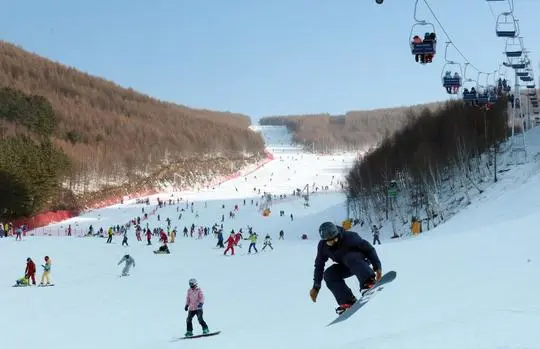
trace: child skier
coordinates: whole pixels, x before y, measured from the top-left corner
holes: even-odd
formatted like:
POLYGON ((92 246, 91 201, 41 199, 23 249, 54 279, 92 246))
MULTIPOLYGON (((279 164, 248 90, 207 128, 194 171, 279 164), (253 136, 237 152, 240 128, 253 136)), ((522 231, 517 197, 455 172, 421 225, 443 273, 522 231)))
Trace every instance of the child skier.
POLYGON ((124 246, 124 245, 129 247, 128 242, 127 229, 124 233, 122 242, 122 246, 124 246))
POLYGON ((12 286, 14 287, 23 287, 30 286, 29 279, 25 276, 26 277, 22 277, 16 280, 16 284, 12 286))
POLYGON ((262 250, 263 252, 267 246, 271 248, 273 251, 273 247, 271 242, 271 238, 269 234, 268 233, 265 237, 264 244, 262 250))
POLYGON ((251 249, 253 248, 255 251, 255 253, 258 253, 256 246, 258 235, 254 232, 252 232, 248 238, 245 240, 249 240, 250 242, 250 244, 248 250, 248 254, 251 254, 251 249))
POLYGON ((122 271, 122 276, 128 276, 129 274, 129 272, 132 266, 135 267, 135 260, 128 254, 126 254, 118 263, 117 265, 119 265, 124 262, 125 262, 125 265, 122 271))
POLYGON ((187 326, 187 330, 185 334, 186 337, 190 337, 193 336, 193 329, 192 320, 194 316, 197 316, 198 321, 201 326, 203 330, 203 334, 208 334, 209 330, 207 325, 203 318, 203 313, 204 295, 202 290, 198 286, 197 280, 193 278, 189 280, 189 285, 190 287, 187 292, 186 298, 185 311, 189 312, 186 320, 187 326))
POLYGON ((45 263, 45 265, 42 265, 43 269, 44 269, 40 284, 40 286, 44 286, 44 282, 46 279, 46 285, 51 285, 50 281, 50 277, 51 265, 52 263, 49 257, 47 256, 44 257, 45 263))
POLYGON ((376 245, 377 241, 380 246, 381 243, 379 237, 380 236, 380 232, 377 226, 375 225, 373 225, 371 231, 372 229, 373 239, 373 245, 376 245))

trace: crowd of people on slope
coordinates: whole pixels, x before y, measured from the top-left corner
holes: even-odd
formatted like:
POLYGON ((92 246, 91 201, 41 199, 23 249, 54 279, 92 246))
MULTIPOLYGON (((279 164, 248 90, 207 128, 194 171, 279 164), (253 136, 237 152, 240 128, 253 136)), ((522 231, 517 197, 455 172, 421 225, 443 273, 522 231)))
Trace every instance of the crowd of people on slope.
MULTIPOLYGON (((157 237, 163 245, 153 253, 170 253, 167 243, 174 243, 177 235, 177 227, 172 228, 172 222, 168 216, 164 221, 167 225, 150 228, 149 215, 156 215, 157 222, 161 222, 161 217, 158 210, 168 205, 177 205, 178 220, 182 219, 183 214, 188 210, 198 218, 198 212, 194 211, 194 203, 186 202, 186 207, 180 208, 181 199, 163 201, 158 198, 158 204, 150 212, 146 211, 147 207, 141 207, 142 216, 134 217, 124 224, 108 227, 106 233, 102 226, 97 232, 91 224, 85 236, 107 238, 106 243, 111 244, 115 235, 122 235, 122 245, 128 247, 128 234, 131 228, 134 228, 137 241, 141 242, 144 234, 148 246, 152 244, 152 238, 157 237)), ((197 226, 193 223, 182 230, 184 237, 196 237, 200 239, 212 233, 218 241, 217 247, 224 249, 224 256, 230 251, 233 256, 235 247, 241 248, 242 240, 249 241, 248 254, 258 253, 257 244, 259 236, 251 226, 247 226, 247 237, 243 236, 243 229, 232 230, 226 241, 223 237, 223 223, 226 218, 222 214, 220 223, 215 223, 211 228, 206 226, 197 226)), ((186 321, 186 336, 193 336, 192 320, 196 316, 202 328, 204 335, 209 333, 208 326, 203 318, 204 293, 199 287, 196 279, 190 279, 186 299, 185 309, 188 313, 186 321)), ((24 277, 16 281, 16 286, 35 285, 35 264, 29 257, 24 277)), ((117 264, 124 264, 121 275, 129 277, 131 269, 135 267, 135 259, 129 254, 125 254, 117 264)), ((46 256, 40 285, 52 285, 50 281, 51 259, 46 256)), ((274 250, 270 234, 266 234, 264 240, 262 251, 267 249, 274 250)), ((235 218, 235 213, 239 211, 239 205, 235 205, 229 216, 230 220, 235 218)), ((284 231, 280 230, 278 239, 283 240, 285 235, 284 231)), ((150 206, 150 199, 143 199, 140 202, 150 206)), ((286 195, 282 194, 271 198, 285 199, 286 195)), ((294 190, 293 195, 300 196, 302 191, 294 190)), ((259 201, 251 200, 252 205, 259 206, 259 201)), ((72 229, 70 224, 66 230, 71 236, 72 229)), ((261 199, 268 197, 268 193, 263 193, 261 199)), ((283 217, 286 213, 282 210, 279 215, 283 217)), ((291 222, 295 218, 290 214, 291 222)), ((242 203, 246 205, 245 198, 242 203)))

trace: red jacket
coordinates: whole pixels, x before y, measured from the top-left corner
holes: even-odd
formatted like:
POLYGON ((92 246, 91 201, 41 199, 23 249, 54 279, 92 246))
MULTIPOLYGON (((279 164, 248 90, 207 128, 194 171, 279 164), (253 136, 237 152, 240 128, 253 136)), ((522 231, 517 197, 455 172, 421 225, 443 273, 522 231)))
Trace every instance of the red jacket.
POLYGON ((242 236, 240 233, 236 233, 235 236, 235 244, 239 244, 237 243, 241 240, 242 236))
POLYGON ((168 242, 168 238, 165 232, 162 230, 160 233, 160 241, 165 242, 163 243, 167 243, 168 242))
POLYGON ((235 235, 231 235, 225 242, 227 243, 228 247, 233 247, 236 243, 235 235))
POLYGON ((36 273, 36 268, 35 263, 31 260, 27 262, 25 271, 25 275, 31 275, 36 273))

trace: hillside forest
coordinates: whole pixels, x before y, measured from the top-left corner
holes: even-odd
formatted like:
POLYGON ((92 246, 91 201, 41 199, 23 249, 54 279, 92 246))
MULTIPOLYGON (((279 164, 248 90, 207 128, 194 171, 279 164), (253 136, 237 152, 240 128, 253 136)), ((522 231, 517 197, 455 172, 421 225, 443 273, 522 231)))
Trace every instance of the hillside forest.
POLYGON ((93 200, 152 187, 157 183, 169 182, 179 187, 186 187, 208 180, 216 175, 226 175, 243 166, 260 160, 264 156, 264 142, 261 136, 249 129, 252 120, 247 116, 234 113, 195 109, 161 101, 103 79, 42 57, 9 43, 0 41, 0 217, 13 218, 31 215, 46 209, 80 209, 93 200))

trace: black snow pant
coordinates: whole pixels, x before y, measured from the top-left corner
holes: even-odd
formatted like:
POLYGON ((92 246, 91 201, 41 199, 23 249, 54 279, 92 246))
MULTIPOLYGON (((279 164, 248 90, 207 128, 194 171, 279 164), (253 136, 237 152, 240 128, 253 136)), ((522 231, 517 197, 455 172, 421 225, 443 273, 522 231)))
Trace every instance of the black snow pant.
POLYGON ((217 243, 216 247, 224 248, 225 247, 223 243, 223 240, 218 239, 218 243, 217 243))
POLYGON ((324 275, 324 279, 327 286, 333 294, 336 300, 339 305, 350 302, 354 299, 354 295, 351 290, 343 280, 352 276, 356 276, 361 286, 368 280, 375 277, 375 274, 371 267, 365 259, 363 254, 356 252, 349 252, 343 258, 342 263, 338 264, 334 264, 325 270, 324 275))
POLYGON ((248 253, 252 253, 251 252, 252 247, 254 249, 257 254, 258 252, 258 251, 256 247, 256 244, 254 243, 250 243, 248 251, 248 253))
POLYGON ((379 246, 381 243, 378 235, 374 235, 373 240, 373 245, 375 245, 378 241, 379 246))
POLYGON ((191 332, 193 331, 193 327, 192 322, 193 317, 197 316, 198 321, 201 326, 203 330, 208 329, 208 327, 206 323, 203 318, 203 312, 202 308, 197 310, 189 311, 188 314, 186 321, 187 325, 187 331, 191 332))
POLYGON ((106 243, 111 243, 112 241, 112 235, 110 235, 107 240, 106 243))

